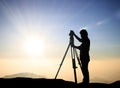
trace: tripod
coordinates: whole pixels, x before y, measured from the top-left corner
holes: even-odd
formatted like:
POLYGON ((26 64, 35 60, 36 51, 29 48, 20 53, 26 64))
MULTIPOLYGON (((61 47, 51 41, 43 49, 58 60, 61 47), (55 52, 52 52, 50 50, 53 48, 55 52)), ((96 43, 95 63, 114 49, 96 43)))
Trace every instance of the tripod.
POLYGON ((64 55, 62 60, 60 64, 60 66, 55 76, 55 80, 57 77, 59 72, 64 60, 69 49, 71 46, 71 53, 72 65, 74 73, 74 78, 76 84, 77 82, 77 77, 76 70, 77 66, 76 68, 75 56, 77 58, 78 62, 78 63, 80 66, 81 69, 81 62, 79 58, 76 50, 72 45, 73 43, 74 45, 74 40, 72 35, 70 38, 70 41, 64 55))

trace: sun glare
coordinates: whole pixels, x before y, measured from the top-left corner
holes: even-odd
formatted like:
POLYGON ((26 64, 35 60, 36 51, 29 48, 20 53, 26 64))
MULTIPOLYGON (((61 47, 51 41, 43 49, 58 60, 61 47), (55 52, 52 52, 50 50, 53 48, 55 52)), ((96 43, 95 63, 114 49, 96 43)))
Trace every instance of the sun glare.
POLYGON ((34 36, 30 37, 29 37, 26 42, 25 46, 25 50, 28 55, 31 56, 40 56, 43 51, 44 44, 43 44, 42 40, 41 40, 38 38, 34 36))

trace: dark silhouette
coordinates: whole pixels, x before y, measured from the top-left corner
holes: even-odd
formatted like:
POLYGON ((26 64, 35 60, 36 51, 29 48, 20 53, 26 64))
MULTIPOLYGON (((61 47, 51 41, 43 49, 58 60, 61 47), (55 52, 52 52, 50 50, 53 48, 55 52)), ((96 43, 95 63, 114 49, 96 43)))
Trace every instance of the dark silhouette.
POLYGON ((90 48, 90 41, 88 37, 88 32, 84 29, 83 28, 80 32, 81 38, 80 38, 72 31, 74 37, 80 42, 81 42, 81 45, 79 46, 75 46, 73 43, 73 47, 74 47, 80 50, 80 56, 81 64, 81 68, 83 76, 83 83, 88 84, 89 82, 89 77, 88 64, 90 60, 89 52, 90 48))
POLYGON ((4 88, 8 88, 8 86, 11 88, 18 88, 16 87, 25 88, 23 87, 32 88, 120 88, 120 80, 116 81, 112 83, 90 83, 86 86, 85 86, 81 83, 77 84, 71 81, 69 81, 61 79, 55 79, 39 78, 27 78, 21 77, 23 78, 16 77, 18 78, 0 78, 0 84, 1 88, 3 87, 4 88))
POLYGON ((76 85, 77 83, 77 76, 76 71, 77 65, 76 67, 76 62, 75 58, 77 58, 78 62, 78 63, 80 66, 80 68, 82 68, 81 64, 82 65, 76 50, 74 47, 75 47, 74 44, 74 39, 73 34, 76 36, 72 30, 71 30, 69 34, 70 38, 70 40, 67 48, 64 55, 59 68, 55 76, 55 80, 56 79, 61 67, 67 53, 70 46, 71 46, 71 53, 72 65, 74 74, 74 78, 76 85))

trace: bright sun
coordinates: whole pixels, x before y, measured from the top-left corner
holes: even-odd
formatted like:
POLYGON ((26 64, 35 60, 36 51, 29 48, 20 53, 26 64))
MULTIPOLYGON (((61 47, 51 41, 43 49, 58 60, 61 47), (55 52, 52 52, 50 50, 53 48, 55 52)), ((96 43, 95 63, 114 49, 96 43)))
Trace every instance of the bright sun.
POLYGON ((34 36, 30 37, 29 37, 26 42, 25 46, 25 50, 28 55, 31 56, 39 56, 43 51, 44 44, 43 43, 40 39, 34 36))

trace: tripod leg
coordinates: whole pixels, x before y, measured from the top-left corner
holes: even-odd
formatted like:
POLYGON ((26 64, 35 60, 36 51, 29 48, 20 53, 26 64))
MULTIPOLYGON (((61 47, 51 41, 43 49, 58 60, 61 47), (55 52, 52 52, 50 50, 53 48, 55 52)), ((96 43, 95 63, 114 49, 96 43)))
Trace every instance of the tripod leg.
POLYGON ((82 67, 82 65, 79 57, 78 56, 76 49, 74 49, 78 62, 78 63, 80 66, 81 69, 82 67))
POLYGON ((55 79, 56 79, 61 67, 66 55, 70 46, 70 42, 69 44, 64 55, 59 68, 56 74, 55 79))
POLYGON ((71 52, 72 62, 73 66, 74 74, 75 83, 77 84, 77 79, 76 68, 75 55, 74 49, 75 48, 71 47, 71 52))

